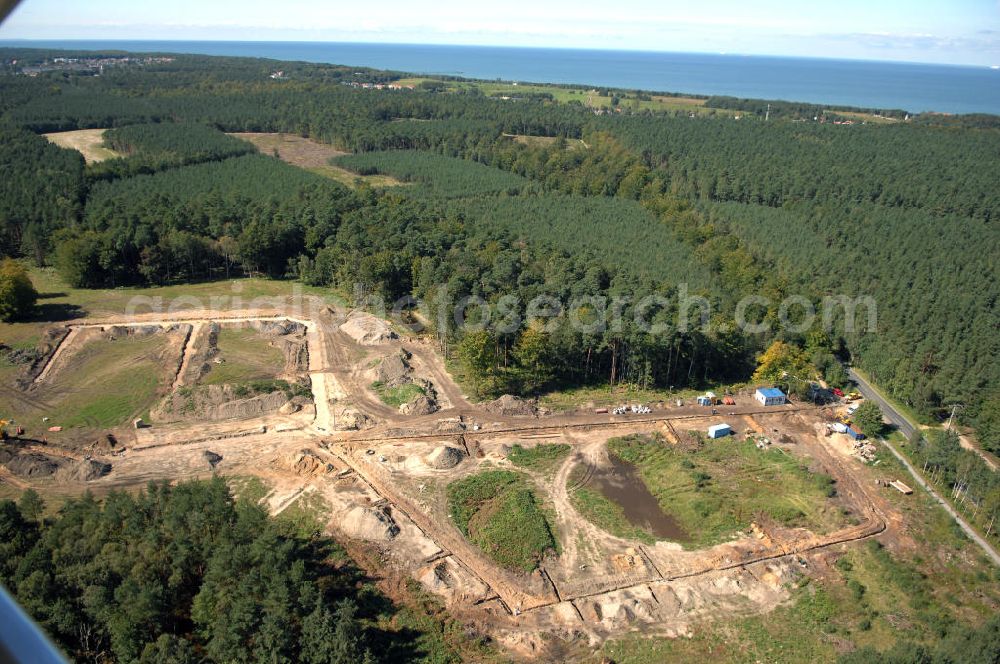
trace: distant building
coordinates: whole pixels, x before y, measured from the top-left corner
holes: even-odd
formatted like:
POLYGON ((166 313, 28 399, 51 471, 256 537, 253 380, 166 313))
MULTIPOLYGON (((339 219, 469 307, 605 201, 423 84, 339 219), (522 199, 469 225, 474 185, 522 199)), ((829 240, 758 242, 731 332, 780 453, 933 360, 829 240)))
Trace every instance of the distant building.
POLYGON ((755 392, 754 398, 764 406, 769 406, 782 405, 786 403, 786 395, 780 389, 774 388, 758 388, 755 392))

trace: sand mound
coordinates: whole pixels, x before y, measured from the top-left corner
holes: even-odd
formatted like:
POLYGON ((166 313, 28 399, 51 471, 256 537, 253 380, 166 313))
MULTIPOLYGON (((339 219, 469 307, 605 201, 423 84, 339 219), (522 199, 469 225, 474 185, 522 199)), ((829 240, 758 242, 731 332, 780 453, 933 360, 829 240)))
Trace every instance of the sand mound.
POLYGON ((304 449, 295 453, 290 456, 289 463, 293 471, 299 475, 318 475, 333 472, 335 469, 333 465, 325 462, 317 456, 313 450, 308 449, 304 449))
POLYGON ((399 528, 386 512, 368 507, 357 506, 350 509, 336 524, 348 537, 370 541, 388 541, 394 538, 399 532, 399 528))
POLYGON ((456 448, 448 446, 440 446, 425 456, 424 461, 429 467, 437 469, 449 469, 454 467, 461 462, 463 455, 461 451, 456 448))
MULTIPOLYGON (((105 328, 105 333, 111 338, 136 337, 142 337, 149 336, 165 332, 163 327, 156 325, 148 325, 122 326, 116 325, 105 328)), ((177 326, 172 326, 168 331, 172 331, 177 326)))
MULTIPOLYGON (((66 326, 47 328, 44 332, 37 348, 33 351, 26 351, 31 353, 31 358, 29 362, 21 367, 21 371, 16 380, 18 387, 27 388, 31 383, 42 371, 52 355, 63 340, 69 333, 70 328, 66 326)), ((16 360, 11 362, 17 364, 16 360)))
POLYGON ((420 395, 409 402, 402 404, 399 408, 400 413, 406 415, 425 415, 438 411, 438 406, 435 400, 426 395, 420 395))
POLYGON ((445 594, 453 589, 455 582, 450 573, 447 566, 443 561, 426 568, 422 572, 417 578, 429 591, 441 594, 445 594))
POLYGON ((436 431, 445 433, 458 432, 464 431, 466 428, 465 423, 459 418, 448 418, 439 420, 435 428, 436 431))
POLYGON ((267 393, 241 398, 231 385, 209 385, 179 390, 169 395, 155 407, 152 413, 154 419, 162 421, 191 420, 222 420, 236 418, 242 419, 261 416, 278 411, 289 401, 288 397, 283 391, 277 390, 267 393))
POLYGON ((8 460, 4 464, 10 472, 21 477, 34 478, 49 477, 56 473, 61 466, 60 462, 55 458, 36 453, 16 454, 8 460))
POLYGON ((344 323, 338 328, 359 343, 363 345, 378 345, 398 338, 397 334, 393 332, 387 323, 370 314, 360 312, 356 312, 344 323))
POLYGON ((298 412, 302 408, 301 404, 294 401, 289 401, 280 407, 278 412, 283 415, 292 414, 298 412))
POLYGON ((535 416, 537 413, 537 407, 534 401, 530 401, 508 394, 506 394, 493 401, 483 404, 483 408, 488 412, 505 416, 535 416))
POLYGON ((4 358, 11 364, 19 366, 29 366, 40 359, 42 354, 37 348, 27 349, 15 349, 0 342, 0 357, 4 358))
POLYGON ((285 319, 280 320, 253 320, 249 322, 251 328, 256 330, 263 335, 268 336, 305 335, 306 331, 306 327, 300 323, 285 319))
POLYGON ((409 364, 410 353, 404 349, 398 353, 384 357, 375 370, 375 380, 390 388, 397 387, 411 382, 411 377, 412 369, 409 364))
POLYGON ((89 482, 100 478, 110 473, 112 468, 111 464, 94 460, 84 460, 66 465, 60 468, 57 474, 58 479, 66 481, 83 482, 89 482))
POLYGON ((370 416, 352 407, 333 408, 332 413, 334 421, 334 428, 340 431, 371 429, 376 423, 370 416))

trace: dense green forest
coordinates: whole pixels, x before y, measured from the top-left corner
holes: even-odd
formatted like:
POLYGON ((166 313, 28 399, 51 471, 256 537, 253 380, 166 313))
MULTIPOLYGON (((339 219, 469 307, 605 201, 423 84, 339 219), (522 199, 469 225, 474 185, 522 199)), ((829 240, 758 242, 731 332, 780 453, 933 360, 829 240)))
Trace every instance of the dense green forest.
POLYGON ((410 195, 438 198, 450 198, 497 195, 502 194, 517 195, 527 188, 531 182, 523 178, 492 168, 427 152, 415 151, 385 151, 364 153, 339 157, 334 160, 335 164, 362 175, 388 174, 402 181, 419 185, 408 189, 406 193, 410 195))
POLYGON ((852 351, 881 387, 907 399, 920 412, 935 412, 951 402, 973 403, 992 388, 998 378, 995 358, 1000 357, 1000 335, 984 333, 997 327, 997 294, 1000 290, 995 254, 986 248, 1000 246, 1000 232, 995 223, 954 216, 943 218, 922 211, 890 209, 871 204, 786 207, 778 209, 763 209, 730 203, 703 206, 710 223, 727 230, 771 259, 803 289, 812 288, 853 297, 865 293, 877 294, 878 328, 871 333, 846 335, 852 351), (892 242, 880 242, 877 238, 887 228, 906 227, 908 232, 894 237, 892 242), (899 347, 910 350, 901 358, 899 347), (941 233, 942 223, 951 230, 941 233))
POLYGON ((0 179, 0 253, 7 256, 27 256, 39 263, 43 262, 50 247, 49 236, 59 229, 72 226, 78 218, 82 208, 85 190, 83 157, 78 152, 62 149, 29 131, 0 123, 0 170, 4 174, 0 179))
POLYGON ((0 581, 68 654, 78 661, 161 662, 307 662, 313 664, 356 664, 361 662, 458 661, 458 657, 432 632, 393 628, 389 620, 399 611, 347 562, 346 555, 328 540, 303 538, 256 503, 235 500, 222 478, 176 485, 154 484, 136 495, 113 493, 100 502, 88 494, 68 501, 54 518, 42 517, 44 506, 34 492, 27 492, 18 503, 0 500, 0 581))
POLYGON ((593 198, 569 195, 515 196, 495 201, 481 198, 458 201, 448 207, 476 232, 485 232, 492 229, 504 229, 519 241, 537 244, 547 244, 572 254, 578 253, 591 256, 593 262, 623 273, 644 277, 666 285, 687 284, 692 291, 709 292, 713 290, 714 278, 708 267, 698 262, 685 244, 659 223, 652 214, 636 202, 606 198, 593 198))
POLYGON ((262 155, 247 155, 232 159, 93 184, 80 224, 60 235, 54 260, 72 285, 88 287, 134 284, 138 278, 151 283, 229 275, 234 266, 244 272, 283 276, 292 260, 311 247, 321 245, 343 211, 355 206, 351 192, 337 183, 262 155))
MULTIPOLYGON (((843 359, 869 371, 878 384, 930 420, 957 405, 986 448, 1000 452, 1000 285, 999 281, 1000 137, 995 118, 927 116, 886 125, 813 123, 823 110, 808 104, 775 104, 765 123, 766 102, 712 98, 707 105, 747 111, 741 119, 630 111, 601 116, 579 103, 556 103, 547 95, 509 101, 433 82, 415 90, 365 89, 360 85, 398 80, 398 72, 252 59, 178 56, 169 61, 109 68, 100 76, 64 71, 24 77, 10 61, 35 62, 53 53, 0 48, 0 256, 56 267, 71 286, 92 288, 160 284, 260 273, 338 289, 374 308, 410 297, 420 302, 433 335, 479 397, 581 386, 695 387, 808 374, 844 385, 843 359), (334 162, 361 175, 383 172, 408 184, 375 190, 358 180, 352 189, 264 154, 224 132, 292 132, 355 153, 334 162), (794 294, 817 306, 825 296, 874 297, 879 312, 876 329, 851 329, 844 315, 794 331, 778 326, 781 300, 794 294), (105 142, 124 157, 86 166, 79 153, 55 147, 40 132, 106 127, 105 142), (762 332, 736 326, 737 302, 751 294, 769 299, 745 313, 749 322, 772 325, 762 332)), ((423 635, 383 629, 394 609, 324 541, 303 539, 214 481, 71 501, 57 516, 43 519, 36 501, 0 502, 0 581, 78 659, 129 661, 452 661, 452 653, 426 646, 423 635)), ((997 477, 951 436, 931 435, 912 442, 911 455, 932 469, 941 488, 959 491, 984 514, 1000 512, 997 477)), ((930 651, 905 643, 882 655, 862 650, 844 661, 960 661, 996 641, 996 621, 977 629, 956 629, 930 651)))
POLYGON ((108 160, 92 166, 87 173, 93 179, 118 177, 153 172, 171 167, 210 161, 218 161, 226 158, 255 152, 255 146, 201 124, 168 122, 163 123, 134 125, 109 129, 103 136, 105 146, 129 158, 108 160))
MULTIPOLYGON (((36 76, 0 75, 5 145, 30 139, 24 132, 112 126, 108 142, 135 145, 120 166, 88 166, 39 141, 15 165, 21 184, 5 201, 36 201, 4 214, 5 254, 62 264, 78 284, 156 283, 242 271, 297 276, 314 283, 346 285, 348 265, 373 293, 423 295, 429 274, 467 293, 528 295, 539 281, 528 267, 544 264, 545 284, 571 280, 583 260, 594 277, 574 291, 606 296, 630 288, 676 296, 679 283, 710 298, 722 325, 732 321, 734 303, 748 294, 763 294, 775 302, 794 293, 816 302, 825 295, 873 296, 879 305, 878 329, 863 335, 838 326, 828 331, 822 357, 834 352, 871 372, 886 389, 926 417, 944 414, 954 402, 966 405, 960 417, 983 428, 983 444, 1000 450, 991 416, 1000 406, 982 389, 1000 381, 997 353, 996 215, 1000 206, 1000 133, 984 118, 928 116, 886 125, 797 122, 812 107, 780 104, 767 124, 757 116, 761 103, 717 98, 711 104, 749 110, 742 120, 645 111, 596 116, 586 106, 539 99, 502 100, 467 87, 423 86, 416 90, 366 90, 354 84, 395 80, 397 73, 250 59, 177 56, 170 62, 109 69, 100 77, 57 72, 36 76), (362 172, 385 171, 415 183, 405 192, 343 192, 330 185, 289 185, 309 194, 284 196, 265 184, 246 192, 223 178, 236 145, 216 131, 290 131, 355 152, 397 151, 344 158, 343 163, 362 172), (158 172, 140 185, 125 174, 143 171, 143 159, 152 159, 156 170, 209 158, 208 164, 158 172), (180 175, 188 168, 204 168, 211 192, 180 175), (421 150, 480 163, 476 166, 399 150, 421 150), (386 220, 411 236, 404 240, 385 237, 386 220), (191 142, 181 136, 186 129, 214 138, 191 142), (518 141, 520 135, 552 137, 548 142, 518 141), (635 199, 640 205, 623 206, 609 198, 635 199), (370 231, 364 239, 350 237, 359 227, 370 231), (462 252, 478 252, 482 259, 461 259, 462 252), (118 178, 103 184, 102 169, 118 178)), ((698 339, 675 333, 651 345, 663 349, 698 348, 695 357, 725 357, 733 371, 694 359, 683 373, 687 385, 748 374, 754 357, 778 335, 805 348, 811 333, 720 334, 715 330, 698 339)), ((625 363, 652 369, 619 370, 626 329, 568 359, 592 380, 639 380, 652 384, 676 384, 677 371, 661 369, 662 356, 632 338, 625 363)), ((493 338, 492 372, 522 371, 511 352, 520 336, 493 338)), ((532 361, 542 379, 498 382, 522 390, 580 377, 562 372, 552 363, 532 361)), ((234 162, 283 172, 268 156, 234 162)), ((449 349, 463 341, 456 329, 437 330, 449 349)), ((552 333, 547 332, 545 358, 563 358, 552 333)), ((14 55, 31 62, 46 54, 5 50, 6 69, 14 55)), ((756 319, 775 320, 777 304, 755 313, 756 319)))

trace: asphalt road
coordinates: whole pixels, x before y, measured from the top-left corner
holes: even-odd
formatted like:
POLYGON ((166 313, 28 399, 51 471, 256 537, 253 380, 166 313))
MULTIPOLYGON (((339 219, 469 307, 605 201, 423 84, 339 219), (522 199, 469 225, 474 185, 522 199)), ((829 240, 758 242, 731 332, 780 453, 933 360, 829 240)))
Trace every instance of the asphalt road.
POLYGON ((873 401, 879 405, 885 417, 903 433, 908 439, 912 437, 916 430, 912 423, 911 423, 889 403, 876 392, 872 385, 859 376, 853 369, 847 368, 848 376, 857 384, 859 392, 868 400, 873 401))
MULTIPOLYGON (((966 522, 964 518, 929 485, 912 465, 907 458, 903 455, 889 442, 884 439, 880 440, 907 469, 915 481, 935 499, 955 520, 966 534, 979 546, 985 551, 995 564, 1000 565, 1000 554, 966 522)), ((850 368, 847 368, 848 375, 857 384, 858 389, 865 398, 878 404, 885 417, 893 424, 909 439, 916 431, 914 426, 899 412, 876 392, 873 387, 850 368)))

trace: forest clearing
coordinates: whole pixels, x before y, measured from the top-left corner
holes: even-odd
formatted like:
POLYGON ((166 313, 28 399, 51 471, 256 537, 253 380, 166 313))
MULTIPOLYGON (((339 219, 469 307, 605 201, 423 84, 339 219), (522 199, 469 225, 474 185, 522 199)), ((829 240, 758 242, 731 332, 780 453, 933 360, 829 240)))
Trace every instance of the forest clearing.
POLYGON ((105 129, 82 129, 77 130, 44 134, 46 138, 55 144, 65 148, 76 150, 82 154, 87 163, 97 163, 105 160, 117 158, 121 155, 104 146, 104 137, 105 129))
POLYGON ((333 148, 329 145, 291 134, 241 132, 230 135, 252 143, 264 154, 275 155, 284 162, 332 179, 351 188, 358 181, 377 187, 394 186, 402 184, 390 176, 361 176, 333 165, 332 160, 347 153, 333 148))
MULTIPOLYGON (((999 450, 996 384, 1000 338, 992 334, 990 280, 996 235, 998 131, 984 118, 604 88, 438 78, 335 65, 179 55, 166 61, 122 60, 98 77, 66 71, 1 74, 0 163, 11 165, 0 182, 1 314, 0 331, 0 526, 14 532, 0 579, 64 649, 80 660, 142 661, 144 651, 205 653, 208 660, 304 659, 305 644, 327 632, 353 634, 357 661, 539 661, 640 663, 666 660, 855 661, 877 651, 938 647, 990 629, 1000 603, 999 573, 879 439, 886 435, 989 541, 996 542, 998 476, 951 431, 953 423, 985 450, 999 450), (909 440, 887 426, 872 398, 859 405, 852 394, 854 369, 866 372, 921 425, 909 440), (116 600, 113 612, 88 612, 96 588, 116 600), (205 608, 225 597, 238 597, 243 614, 205 608), (777 390, 779 401, 755 401, 759 386, 777 390)), ((17 49, 18 62, 48 57, 17 49)))
MULTIPOLYGON (((16 481, 51 497, 86 489, 100 495, 160 478, 174 481, 210 477, 257 478, 264 484, 260 503, 302 529, 318 528, 341 540, 379 549, 398 573, 409 577, 517 653, 545 650, 547 639, 580 632, 609 643, 635 629, 664 636, 691 635, 725 616, 746 620, 788 604, 803 583, 826 583, 843 544, 877 537, 894 551, 906 551, 911 539, 897 528, 908 507, 894 492, 873 491, 869 468, 827 444, 820 432, 827 414, 805 405, 763 410, 744 394, 728 419, 740 433, 766 434, 776 442, 764 456, 779 464, 768 469, 734 465, 743 482, 762 472, 780 483, 805 481, 805 486, 836 486, 837 520, 814 532, 781 507, 774 512, 751 494, 726 492, 727 531, 699 544, 616 530, 579 512, 572 493, 585 484, 578 469, 606 468, 611 449, 645 467, 637 452, 660 455, 677 446, 695 454, 697 442, 677 442, 670 431, 699 432, 714 420, 700 406, 663 405, 647 416, 616 416, 577 410, 551 415, 499 415, 465 400, 424 341, 417 338, 386 339, 373 346, 360 344, 342 330, 349 312, 309 306, 321 315, 304 327, 311 390, 284 402, 297 407, 268 412, 243 407, 218 420, 147 421, 137 430, 130 421, 63 421, 63 430, 42 441, 30 441, 45 427, 29 424, 25 441, 6 446, 7 467, 22 473, 16 481), (395 379, 423 380, 444 407, 413 416, 386 402, 371 384, 371 376, 395 379), (492 473, 516 480, 511 493, 487 491, 504 505, 479 506, 452 524, 454 488, 492 473), (404 352, 403 373, 382 371, 404 352), (538 540, 509 535, 537 531, 538 540)), ((69 385, 73 374, 89 366, 73 358, 93 353, 125 371, 102 382, 101 394, 116 395, 115 383, 129 388, 134 369, 108 356, 102 343, 123 352, 137 332, 145 339, 175 338, 161 364, 179 368, 160 379, 158 391, 189 399, 195 383, 259 381, 278 375, 263 371, 290 357, 286 340, 303 333, 283 313, 279 301, 263 309, 214 313, 207 319, 187 310, 164 319, 148 313, 125 321, 110 315, 101 324, 90 319, 53 351, 39 384, 69 385)), ((698 500, 681 478, 658 474, 648 485, 666 510, 678 516, 698 500)), ((729 482, 718 467, 710 471, 709 484, 729 482)), ((744 449, 740 441, 721 440, 718 449, 744 449)), ((39 410, 18 418, 26 424, 39 419, 39 410)), ((244 393, 237 398, 242 404, 259 397, 244 393)))

